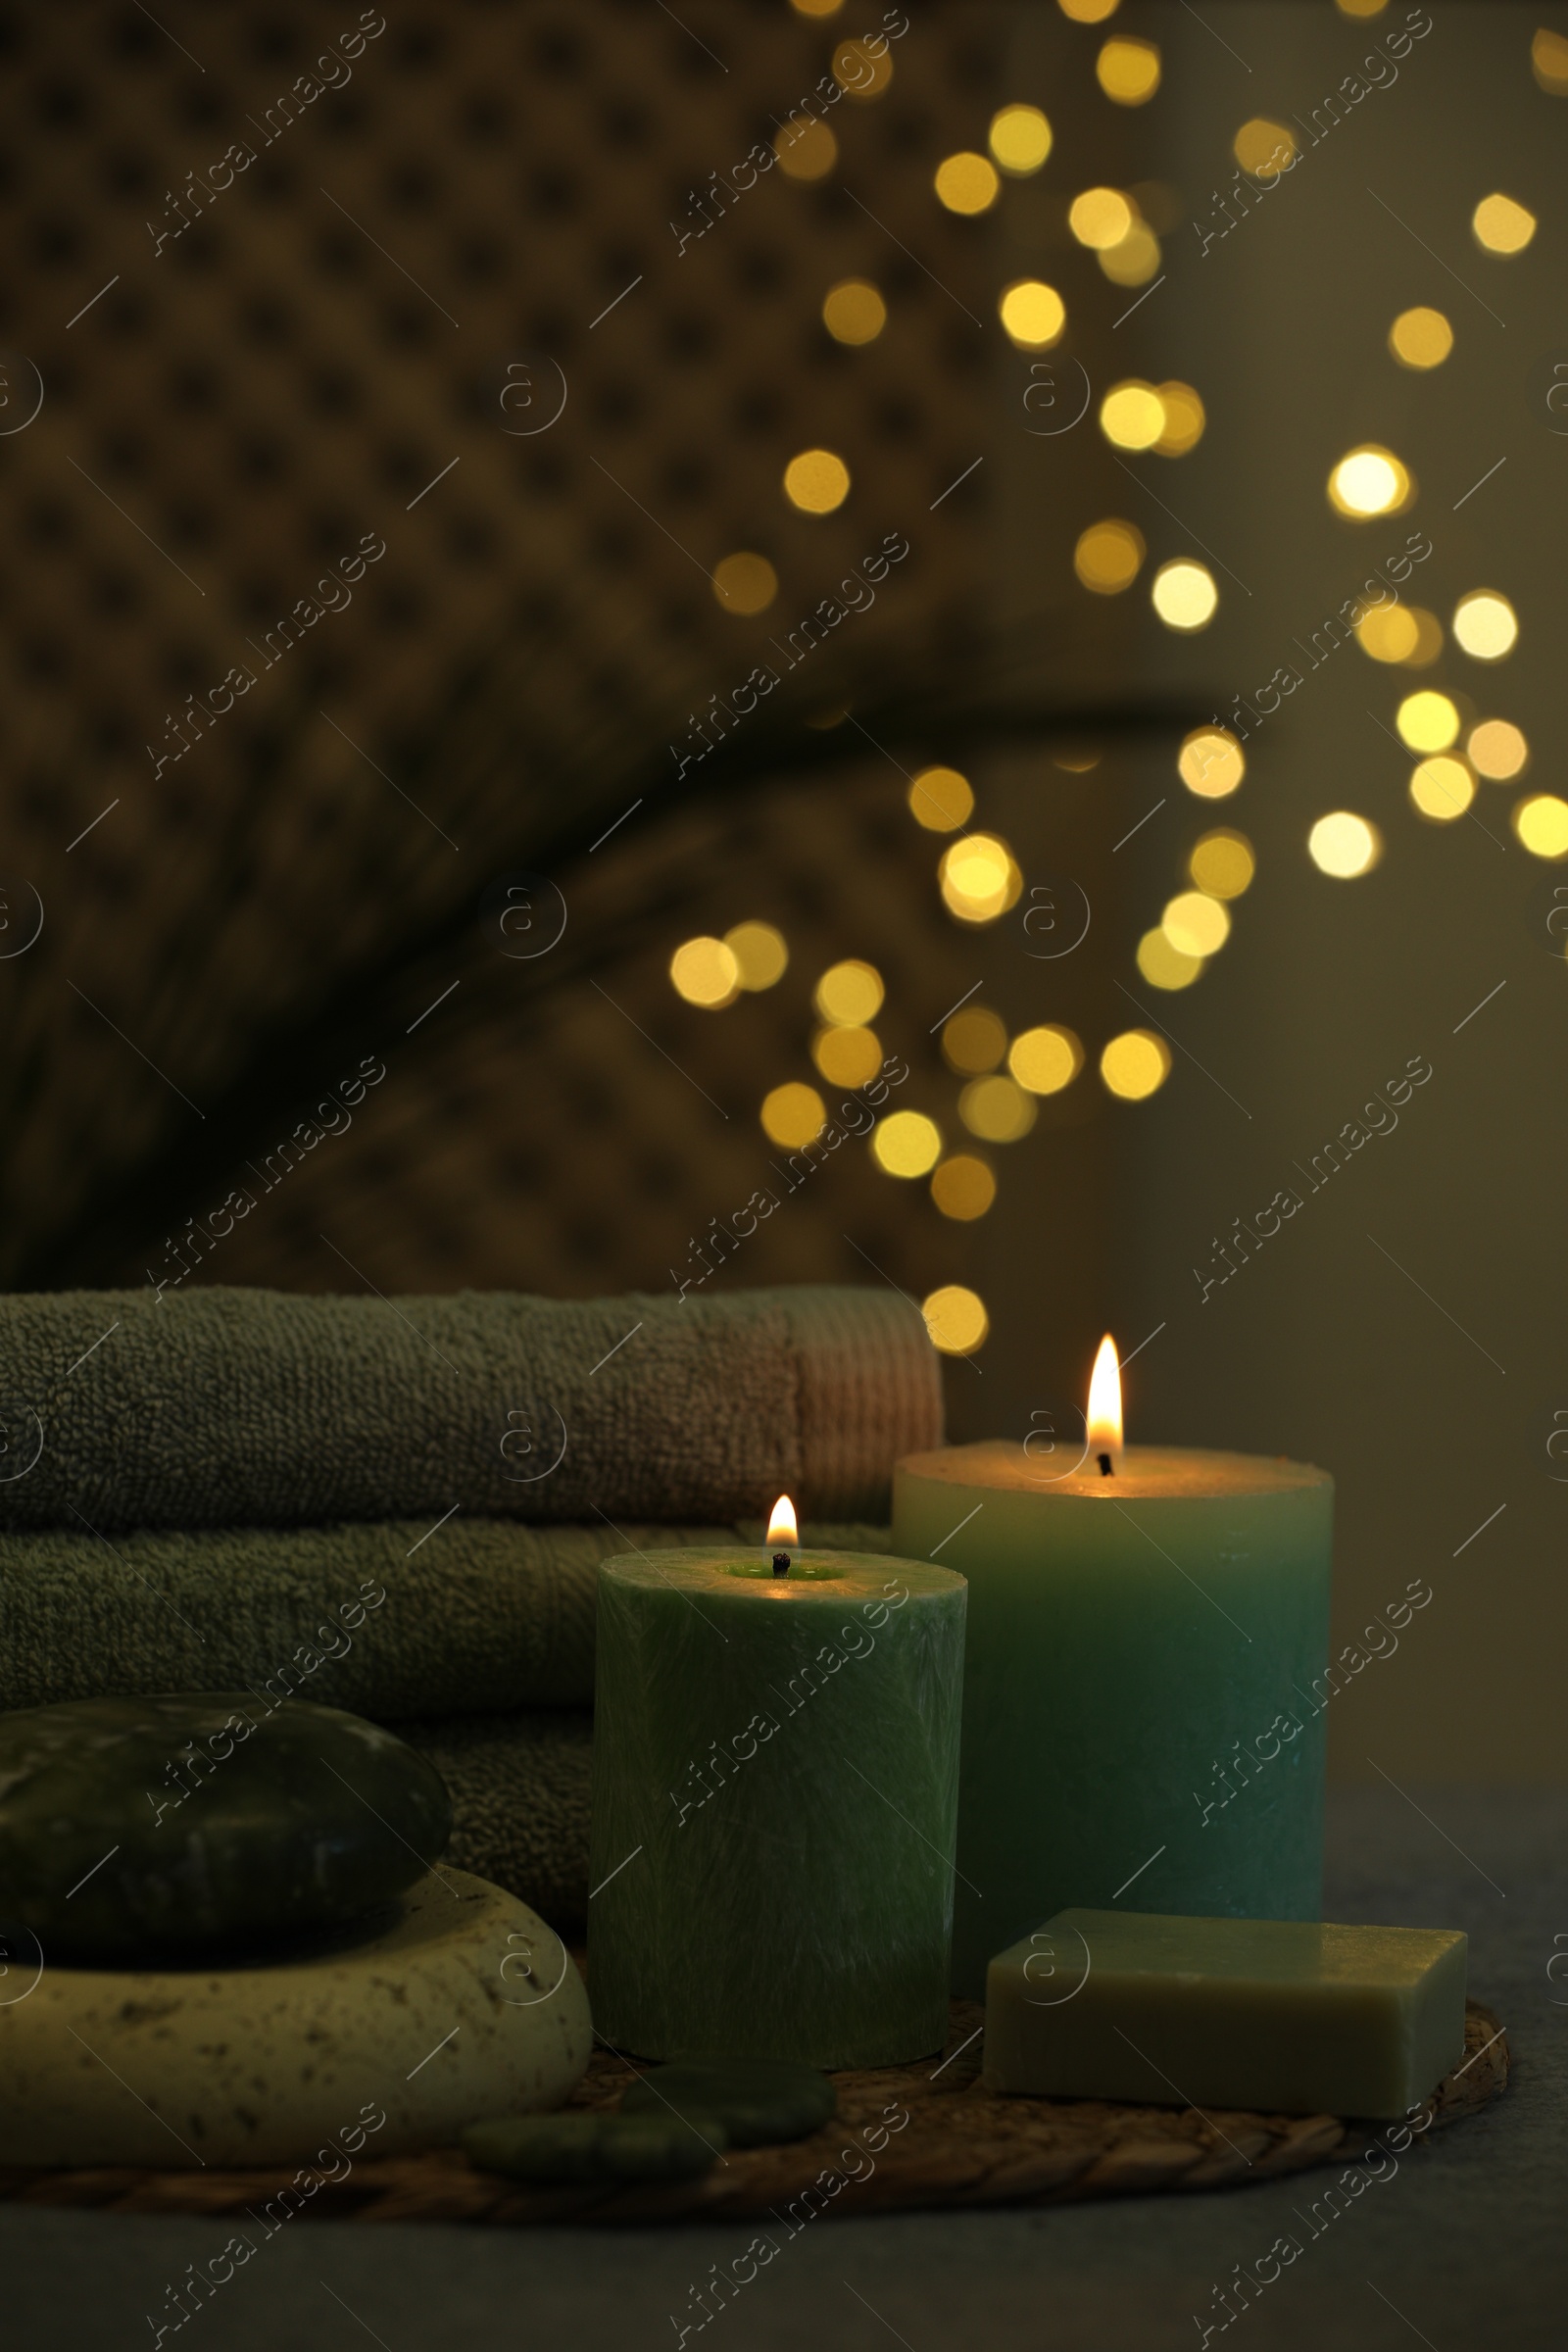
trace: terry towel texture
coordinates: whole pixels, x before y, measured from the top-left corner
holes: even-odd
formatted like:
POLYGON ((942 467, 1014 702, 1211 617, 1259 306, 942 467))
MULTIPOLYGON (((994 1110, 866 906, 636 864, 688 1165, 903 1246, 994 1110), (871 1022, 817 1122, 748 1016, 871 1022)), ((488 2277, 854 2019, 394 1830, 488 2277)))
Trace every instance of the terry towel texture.
POLYGON ((435 1521, 451 1509, 536 1522, 722 1522, 755 1515, 785 1490, 814 1518, 886 1515, 894 1459, 941 1442, 941 1373, 918 1309, 893 1290, 803 1287, 677 1299, 649 1294, 572 1302, 484 1292, 386 1300, 211 1287, 161 1297, 152 1290, 16 1295, 0 1299, 0 1417, 9 1427, 6 1466, 35 1459, 0 1482, 0 1530, 322 1526, 341 1521, 435 1521))
POLYGON ((534 1908, 559 1934, 581 1934, 587 1921, 592 1735, 592 1716, 584 1711, 538 1712, 399 1724, 398 1735, 422 1751, 443 1775, 453 1801, 454 1829, 444 1860, 505 1887, 534 1908))

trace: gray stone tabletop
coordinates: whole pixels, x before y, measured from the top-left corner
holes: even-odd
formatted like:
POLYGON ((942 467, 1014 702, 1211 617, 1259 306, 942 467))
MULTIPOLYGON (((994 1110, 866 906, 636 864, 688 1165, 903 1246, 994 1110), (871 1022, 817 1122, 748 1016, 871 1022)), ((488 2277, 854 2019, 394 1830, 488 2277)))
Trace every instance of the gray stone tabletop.
MULTIPOLYGON (((1514 2056, 1513 2087, 1494 2107, 1408 2156, 1314 2237, 1300 2218, 1337 2170, 1246 2190, 1027 2211, 816 2221, 688 2344, 710 2352, 1154 2352, 1200 2345, 1203 2325, 1222 2317, 1213 2290, 1290 2232, 1303 2250, 1212 2343, 1266 2352, 1407 2352, 1423 2341, 1435 2352, 1559 2352, 1568 2341, 1568 1984, 1546 1977, 1552 1950, 1568 1951, 1568 1792, 1415 1789, 1412 1801, 1385 1788, 1332 1796, 1328 1915, 1345 1920, 1461 1927, 1471 1936, 1472 1991, 1505 2018, 1514 2056)), ((280 2230, 167 2345, 205 2352, 447 2352, 454 2347, 550 2347, 552 2352, 673 2352, 710 2266, 744 2253, 746 2225, 590 2233, 298 2223, 280 2230)), ((221 2224, 0 2208, 7 2352, 80 2352, 81 2346, 151 2348, 185 2265, 219 2253, 230 2232, 221 2224)))

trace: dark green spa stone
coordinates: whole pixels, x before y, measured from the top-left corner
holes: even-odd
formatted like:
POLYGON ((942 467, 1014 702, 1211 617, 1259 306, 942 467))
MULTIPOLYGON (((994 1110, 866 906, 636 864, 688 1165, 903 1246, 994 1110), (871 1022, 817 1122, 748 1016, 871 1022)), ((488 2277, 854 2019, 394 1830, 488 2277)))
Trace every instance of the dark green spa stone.
POLYGON ((727 2129, 730 2143, 737 2146, 769 2144, 805 2137, 830 2121, 836 2109, 836 2090, 828 2078, 816 2069, 797 2061, 703 2054, 684 2057, 649 2071, 625 2091, 621 2112, 628 2116, 664 2112, 716 2117, 727 2129))
POLYGON ((282 1953, 369 1925, 442 1854, 452 1822, 445 1783, 427 1760, 381 1728, 338 1709, 240 1690, 88 1700, 0 1714, 0 1929, 30 1932, 49 1962, 90 1967, 163 1966, 282 1953))
POLYGON ((463 2133, 463 2146, 475 2166, 539 2184, 670 2180, 694 2178, 709 2170, 728 2143, 722 2125, 715 2118, 693 2112, 692 2117, 665 2115, 622 2117, 582 2113, 492 2118, 470 2127, 463 2133))

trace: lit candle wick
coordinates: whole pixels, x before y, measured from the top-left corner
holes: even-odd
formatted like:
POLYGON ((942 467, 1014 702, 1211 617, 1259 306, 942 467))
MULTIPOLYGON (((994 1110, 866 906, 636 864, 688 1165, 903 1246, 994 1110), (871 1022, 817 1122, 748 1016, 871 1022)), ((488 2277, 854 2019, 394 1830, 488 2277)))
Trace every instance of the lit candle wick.
POLYGON ((772 1571, 775 1576, 788 1576, 790 1569, 790 1559, 788 1553, 780 1552, 774 1554, 772 1560, 772 1571))
POLYGON ((1108 1477, 1113 1475, 1113 1468, 1110 1453, 1102 1451, 1098 1456, 1099 1467, 1102 1476, 1108 1477))
MULTIPOLYGON (((799 1539, 798 1521, 789 1495, 781 1495, 775 1505, 767 1527, 766 1540, 769 1546, 795 1544, 799 1539)), ((790 1574, 791 1560, 789 1549, 773 1549, 771 1563, 773 1577, 786 1577, 790 1574)))

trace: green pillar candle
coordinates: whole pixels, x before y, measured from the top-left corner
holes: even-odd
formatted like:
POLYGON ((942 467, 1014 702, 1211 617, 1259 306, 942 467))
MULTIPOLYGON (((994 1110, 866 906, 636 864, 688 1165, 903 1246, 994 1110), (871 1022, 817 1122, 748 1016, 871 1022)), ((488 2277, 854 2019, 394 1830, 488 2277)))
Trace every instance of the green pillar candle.
POLYGON ((802 2060, 826 2068, 894 2065, 941 2048, 947 2034, 965 1593, 963 1578, 942 1567, 872 1555, 789 1548, 787 1573, 775 1573, 772 1553, 735 1549, 672 1549, 609 1559, 599 1570, 589 1931, 590 1994, 597 2029, 611 2046, 656 2060, 702 2049, 802 2060))
POLYGON ((894 1547, 961 1569, 969 1585, 954 1963, 956 1991, 984 1998, 987 1961, 1067 1906, 1230 1917, 1318 1919, 1321 1910, 1324 1673, 1328 1642, 1332 1480, 1320 1470, 1275 1457, 1119 1446, 1102 1471, 1093 1442, 1076 1471, 1051 1478, 1061 1453, 1039 1460, 1023 1445, 990 1442, 906 1457, 894 1473, 894 1547))

